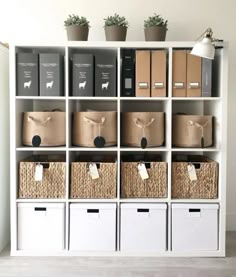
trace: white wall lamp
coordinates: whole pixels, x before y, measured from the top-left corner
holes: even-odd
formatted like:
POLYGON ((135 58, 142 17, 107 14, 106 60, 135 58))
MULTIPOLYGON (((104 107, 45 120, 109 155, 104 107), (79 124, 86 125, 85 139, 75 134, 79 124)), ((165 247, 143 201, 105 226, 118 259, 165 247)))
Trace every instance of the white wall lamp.
POLYGON ((213 36, 213 32, 211 28, 207 28, 201 36, 197 39, 198 41, 194 46, 191 52, 192 55, 194 55, 209 59, 214 59, 215 53, 215 49, 214 42, 219 40, 212 37, 213 36), (201 40, 199 39, 204 38, 201 40))

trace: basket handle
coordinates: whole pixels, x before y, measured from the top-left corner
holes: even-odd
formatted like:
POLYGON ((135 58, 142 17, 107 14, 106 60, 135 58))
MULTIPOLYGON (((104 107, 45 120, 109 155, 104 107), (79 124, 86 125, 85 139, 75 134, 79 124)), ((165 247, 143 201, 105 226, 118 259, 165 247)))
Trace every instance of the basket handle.
POLYGON ((84 117, 84 119, 87 123, 91 123, 90 124, 95 126, 99 125, 103 125, 105 121, 105 117, 101 117, 101 118, 100 122, 98 122, 94 120, 87 117, 84 117))
POLYGON ((145 136, 145 128, 149 127, 155 120, 155 118, 151 118, 151 120, 146 124, 142 123, 140 119, 138 118, 133 118, 133 120, 135 124, 138 128, 142 129, 143 135, 144 138, 145 136))
POLYGON ((36 120, 36 119, 31 116, 28 116, 28 121, 34 122, 36 125, 40 126, 44 125, 50 121, 51 119, 51 117, 46 117, 48 118, 44 121, 40 122, 36 120))
POLYGON ((99 138, 101 135, 101 125, 102 125, 104 124, 106 119, 104 118, 106 117, 101 117, 101 118, 100 122, 98 122, 94 120, 87 117, 84 117, 84 121, 85 121, 93 126, 98 126, 98 128, 99 138))

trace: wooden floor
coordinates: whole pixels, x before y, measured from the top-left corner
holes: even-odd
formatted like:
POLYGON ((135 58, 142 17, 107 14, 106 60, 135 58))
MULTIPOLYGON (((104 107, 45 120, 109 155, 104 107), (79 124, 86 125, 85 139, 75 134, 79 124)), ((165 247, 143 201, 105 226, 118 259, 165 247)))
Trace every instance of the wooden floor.
POLYGON ((9 250, 7 249, 0 254, 0 277, 44 277, 48 276, 53 277, 102 277, 158 277, 162 276, 169 277, 209 277, 236 277, 236 232, 227 233, 227 258, 122 258, 105 258, 65 257, 30 257, 9 257, 9 250))

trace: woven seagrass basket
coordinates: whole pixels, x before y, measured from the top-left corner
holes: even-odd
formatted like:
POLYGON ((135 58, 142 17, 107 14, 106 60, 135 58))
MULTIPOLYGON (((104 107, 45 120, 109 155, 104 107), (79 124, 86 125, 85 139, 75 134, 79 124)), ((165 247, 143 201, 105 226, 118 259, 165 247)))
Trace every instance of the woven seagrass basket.
POLYGON ((71 179, 70 198, 83 198, 87 199, 92 198, 116 198, 117 171, 117 162, 95 162, 97 166, 98 170, 99 178, 93 180, 89 171, 89 166, 92 162, 71 162, 71 179))
POLYGON ((163 198, 167 197, 167 162, 149 162, 145 163, 146 167, 149 177, 148 179, 142 180, 138 170, 138 166, 141 162, 121 162, 121 194, 122 198, 163 198))
POLYGON ((201 156, 193 157, 188 157, 188 161, 176 161, 172 162, 172 198, 183 198, 210 199, 214 199, 218 197, 218 163, 205 157, 201 156), (189 176, 188 170, 187 166, 191 163, 194 166, 196 171, 197 179, 192 181, 189 176))
POLYGON ((41 198, 64 198, 66 193, 66 163, 64 158, 60 156, 55 159, 48 159, 48 157, 41 156, 36 158, 31 157, 25 160, 19 162, 19 178, 18 197, 26 199, 41 198), (43 176, 42 181, 35 181, 35 169, 37 164, 43 165, 43 176))

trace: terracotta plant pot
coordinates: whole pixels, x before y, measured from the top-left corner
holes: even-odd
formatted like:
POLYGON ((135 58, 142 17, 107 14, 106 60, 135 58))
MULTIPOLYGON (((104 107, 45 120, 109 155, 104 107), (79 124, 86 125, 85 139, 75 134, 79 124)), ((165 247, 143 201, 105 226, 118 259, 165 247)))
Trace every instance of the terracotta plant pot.
POLYGON ((88 39, 89 27, 87 26, 82 26, 72 25, 67 27, 66 28, 67 32, 67 36, 68 40, 73 41, 87 41, 88 39))
POLYGON ((152 26, 154 27, 149 27, 144 29, 145 35, 145 40, 148 41, 165 41, 166 35, 166 31, 168 30, 164 27, 156 26, 152 26))
POLYGON ((105 31, 106 41, 125 41, 126 39, 127 28, 126 27, 118 26, 105 26, 105 31))

